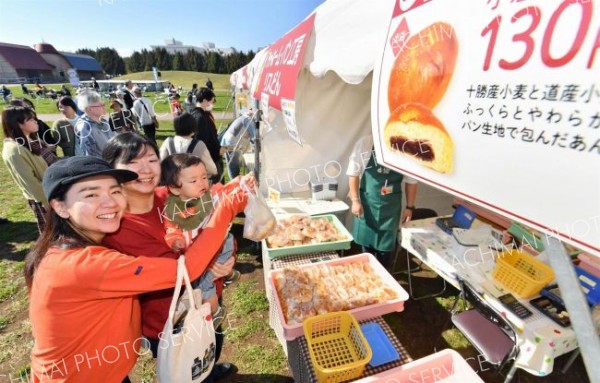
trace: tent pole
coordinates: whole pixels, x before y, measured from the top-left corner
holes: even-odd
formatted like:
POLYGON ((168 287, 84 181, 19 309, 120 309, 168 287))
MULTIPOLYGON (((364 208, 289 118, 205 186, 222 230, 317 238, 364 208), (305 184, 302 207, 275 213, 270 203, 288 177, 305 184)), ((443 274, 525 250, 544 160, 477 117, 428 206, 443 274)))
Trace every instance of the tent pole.
POLYGON ((591 312, 586 299, 582 291, 571 260, 567 254, 563 246, 559 240, 546 234, 545 237, 545 245, 549 259, 561 292, 562 297, 570 317, 587 371, 589 379, 593 383, 600 383, 600 341, 597 331, 594 326, 591 316, 591 312), (590 334, 597 334, 591 337, 590 334))
POLYGON ((259 103, 256 99, 254 108, 256 112, 253 117, 255 120, 256 132, 256 136, 254 142, 254 154, 255 158, 254 169, 256 181, 259 186, 260 184, 260 165, 259 160, 260 156, 262 135, 261 136, 260 122, 262 118, 262 111, 259 107, 259 103))
POLYGON ((237 112, 236 97, 235 86, 231 87, 231 92, 232 94, 231 99, 233 102, 233 119, 235 119, 238 113, 237 112))

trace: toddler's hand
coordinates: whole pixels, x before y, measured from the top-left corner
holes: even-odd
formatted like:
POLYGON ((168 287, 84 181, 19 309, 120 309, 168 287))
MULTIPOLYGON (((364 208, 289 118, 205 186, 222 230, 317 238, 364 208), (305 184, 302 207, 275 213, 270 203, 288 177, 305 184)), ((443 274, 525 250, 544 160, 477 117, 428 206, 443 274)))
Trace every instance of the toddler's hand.
POLYGON ((256 181, 255 177, 254 172, 250 172, 242 177, 242 181, 250 188, 254 188, 255 186, 256 181))
POLYGON ((213 281, 226 276, 230 274, 233 269, 235 262, 235 258, 231 257, 226 261, 224 263, 220 264, 214 261, 209 267, 210 270, 214 276, 213 281))
POLYGON ((177 240, 175 240, 171 248, 173 251, 174 252, 178 253, 185 249, 185 244, 183 240, 179 239, 177 240))

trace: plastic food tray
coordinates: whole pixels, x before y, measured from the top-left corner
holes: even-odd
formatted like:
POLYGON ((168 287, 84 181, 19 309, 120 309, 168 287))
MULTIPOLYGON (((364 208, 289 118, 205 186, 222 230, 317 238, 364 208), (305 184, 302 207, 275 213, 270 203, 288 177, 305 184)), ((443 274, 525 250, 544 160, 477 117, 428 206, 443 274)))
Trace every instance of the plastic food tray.
MULTIPOLYGON (((368 253, 365 253, 356 255, 335 259, 314 264, 309 264, 298 266, 301 269, 326 265, 336 265, 353 263, 358 262, 370 264, 376 274, 385 284, 396 292, 398 298, 382 303, 365 306, 349 310, 355 317, 359 321, 394 312, 400 312, 404 310, 404 302, 410 298, 408 294, 380 263, 376 260, 374 256, 368 253)), ((283 271, 279 270, 271 270, 269 278, 269 283, 273 296, 274 302, 277 306, 277 310, 280 322, 283 329, 283 336, 288 341, 293 340, 303 335, 302 324, 287 324, 283 312, 279 295, 275 287, 275 278, 283 271)))
POLYGON ((387 363, 389 363, 399 359, 399 354, 379 324, 374 322, 370 322, 360 325, 360 326, 364 336, 367 340, 372 352, 372 356, 368 364, 373 367, 377 367, 387 363))
POLYGON ((358 323, 351 313, 343 312, 334 312, 308 318, 303 324, 303 329, 309 352, 317 379, 321 383, 336 383, 346 381, 360 377, 371 357, 371 350, 364 336, 358 323))
POLYGON ((436 353, 392 369, 383 372, 376 375, 357 380, 356 383, 401 383, 477 383, 485 383, 470 366, 464 358, 454 350, 446 349, 436 353))
POLYGON ((265 240, 262 241, 262 246, 266 249, 268 257, 272 259, 283 256, 295 254, 302 254, 314 252, 319 252, 341 250, 345 250, 350 249, 353 237, 335 215, 331 214, 326 215, 312 216, 309 218, 314 219, 324 217, 328 219, 336 228, 340 234, 346 237, 346 239, 335 241, 304 245, 294 246, 290 246, 275 248, 269 248, 265 240))
POLYGON ((544 287, 554 279, 554 274, 551 267, 536 259, 532 256, 516 250, 501 253, 497 258, 496 266, 493 272, 493 278, 506 288, 516 295, 522 298, 529 298, 535 296, 544 287))

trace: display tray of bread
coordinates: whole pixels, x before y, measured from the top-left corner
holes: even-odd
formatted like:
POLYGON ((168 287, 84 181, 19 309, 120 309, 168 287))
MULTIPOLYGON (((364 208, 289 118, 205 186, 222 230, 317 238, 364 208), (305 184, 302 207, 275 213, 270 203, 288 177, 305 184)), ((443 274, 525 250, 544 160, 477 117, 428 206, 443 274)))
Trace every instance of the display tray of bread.
POLYGON ((338 311, 349 311, 359 320, 366 319, 396 311, 403 311, 405 302, 408 298, 408 294, 379 262, 369 252, 312 264, 308 264, 271 271, 270 282, 285 339, 292 340, 302 335, 302 322, 311 316, 338 311))
POLYGON ((308 216, 304 215, 293 215, 287 218, 279 220, 273 233, 263 241, 263 245, 267 250, 268 255, 270 259, 292 254, 301 254, 324 251, 349 249, 353 238, 335 215, 308 216))

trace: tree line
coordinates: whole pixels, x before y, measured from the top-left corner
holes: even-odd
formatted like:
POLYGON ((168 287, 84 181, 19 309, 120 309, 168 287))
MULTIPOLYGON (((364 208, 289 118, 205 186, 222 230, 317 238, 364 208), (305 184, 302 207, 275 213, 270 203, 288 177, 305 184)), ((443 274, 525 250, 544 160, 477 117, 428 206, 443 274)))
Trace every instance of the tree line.
POLYGON ((122 58, 114 48, 102 47, 94 50, 88 48, 78 49, 75 53, 89 55, 95 58, 109 75, 120 75, 151 70, 154 66, 161 70, 170 70, 193 71, 223 74, 232 73, 248 63, 254 58, 255 54, 252 50, 247 53, 235 51, 231 54, 225 55, 218 52, 199 52, 195 50, 190 50, 185 53, 180 52, 173 54, 168 53, 165 48, 144 49, 135 52, 129 57, 122 58))

